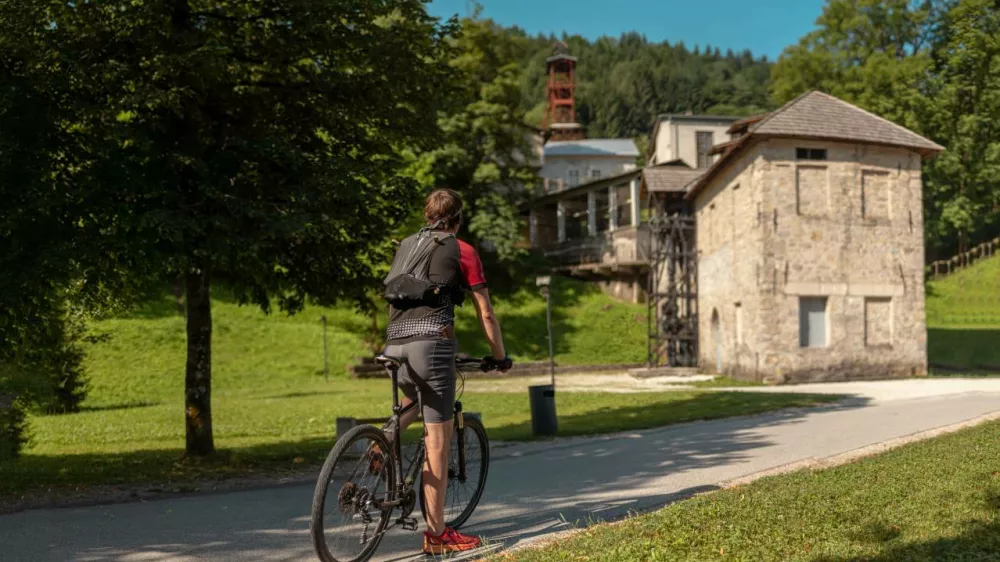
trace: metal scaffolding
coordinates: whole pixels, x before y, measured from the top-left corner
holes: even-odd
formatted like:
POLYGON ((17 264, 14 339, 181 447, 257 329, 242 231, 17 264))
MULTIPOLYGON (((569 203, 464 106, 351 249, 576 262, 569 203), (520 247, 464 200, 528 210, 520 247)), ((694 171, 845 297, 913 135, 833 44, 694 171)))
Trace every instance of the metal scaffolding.
POLYGON ((697 253, 695 242, 695 219, 685 206, 669 206, 663 201, 650 221, 650 268, 648 292, 648 317, 649 325, 648 362, 650 367, 692 367, 698 364, 697 253))

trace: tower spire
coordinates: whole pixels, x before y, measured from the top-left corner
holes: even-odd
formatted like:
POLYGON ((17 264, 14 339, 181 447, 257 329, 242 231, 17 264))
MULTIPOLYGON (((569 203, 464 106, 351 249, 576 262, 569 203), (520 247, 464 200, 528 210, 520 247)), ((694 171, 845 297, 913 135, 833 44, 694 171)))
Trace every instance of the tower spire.
POLYGON ((558 41, 554 46, 552 55, 546 59, 548 79, 547 94, 547 107, 543 127, 548 134, 549 140, 580 140, 586 137, 583 127, 576 121, 575 92, 575 79, 577 58, 568 54, 568 45, 562 41, 558 41))

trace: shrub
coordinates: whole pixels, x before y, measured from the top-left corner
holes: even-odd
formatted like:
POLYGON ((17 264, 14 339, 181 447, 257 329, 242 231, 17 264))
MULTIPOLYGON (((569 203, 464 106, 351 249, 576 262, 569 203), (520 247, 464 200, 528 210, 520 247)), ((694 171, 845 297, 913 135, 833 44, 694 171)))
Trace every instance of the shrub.
POLYGON ((28 424, 25 412, 24 403, 12 395, 0 395, 0 463, 11 461, 17 458, 28 440, 27 425, 28 424))

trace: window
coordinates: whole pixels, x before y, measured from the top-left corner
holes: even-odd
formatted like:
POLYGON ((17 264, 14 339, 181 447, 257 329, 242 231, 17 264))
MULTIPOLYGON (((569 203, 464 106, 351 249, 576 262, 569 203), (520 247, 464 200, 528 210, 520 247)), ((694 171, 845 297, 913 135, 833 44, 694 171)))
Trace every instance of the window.
POLYGON ((601 170, 599 169, 592 169, 591 172, 591 178, 596 180, 601 178, 601 170))
POLYGON ((804 348, 816 348, 827 347, 827 297, 801 297, 799 309, 800 329, 800 346, 804 348))
POLYGON ((805 148, 796 148, 796 160, 819 160, 823 161, 827 160, 827 149, 805 148))
POLYGON ((622 228, 632 226, 631 221, 631 207, 630 190, 628 185, 615 186, 616 194, 616 228, 622 228))
POLYGON ((865 299, 865 346, 892 346, 892 306, 890 298, 876 298, 870 297, 865 299))
POLYGON ((890 177, 887 172, 880 171, 862 170, 862 197, 861 206, 863 218, 870 220, 887 220, 891 218, 891 206, 890 177))
POLYGON ((697 156, 697 168, 706 168, 711 166, 712 162, 712 157, 710 153, 713 143, 713 132, 698 131, 696 134, 697 156))
POLYGON ((568 179, 569 186, 575 186, 579 184, 579 178, 580 174, 578 169, 571 169, 568 171, 569 181, 568 179))
POLYGON ((596 222, 597 232, 604 232, 609 230, 610 216, 610 204, 609 191, 605 189, 595 191, 596 217, 596 222))

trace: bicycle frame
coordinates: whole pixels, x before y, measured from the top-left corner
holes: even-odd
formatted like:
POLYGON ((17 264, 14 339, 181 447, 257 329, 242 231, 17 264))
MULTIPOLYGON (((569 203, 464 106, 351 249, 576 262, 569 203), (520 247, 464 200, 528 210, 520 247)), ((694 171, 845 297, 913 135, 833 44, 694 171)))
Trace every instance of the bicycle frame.
MULTIPOLYGON (((401 418, 421 404, 420 395, 418 390, 418 399, 405 406, 401 405, 399 395, 398 370, 402 365, 397 366, 393 364, 389 368, 393 390, 393 401, 392 410, 393 414, 382 429, 392 429, 393 439, 391 446, 395 471, 401 477, 389 501, 383 503, 384 506, 398 507, 415 483, 418 471, 422 471, 425 452, 425 446, 423 437, 418 441, 416 451, 408 470, 404 475, 403 467, 401 418)), ((458 473, 454 475, 449 474, 449 478, 456 478, 463 482, 466 480, 466 465, 464 431, 464 415, 461 401, 457 400, 454 405, 454 426, 458 442, 458 473)))

